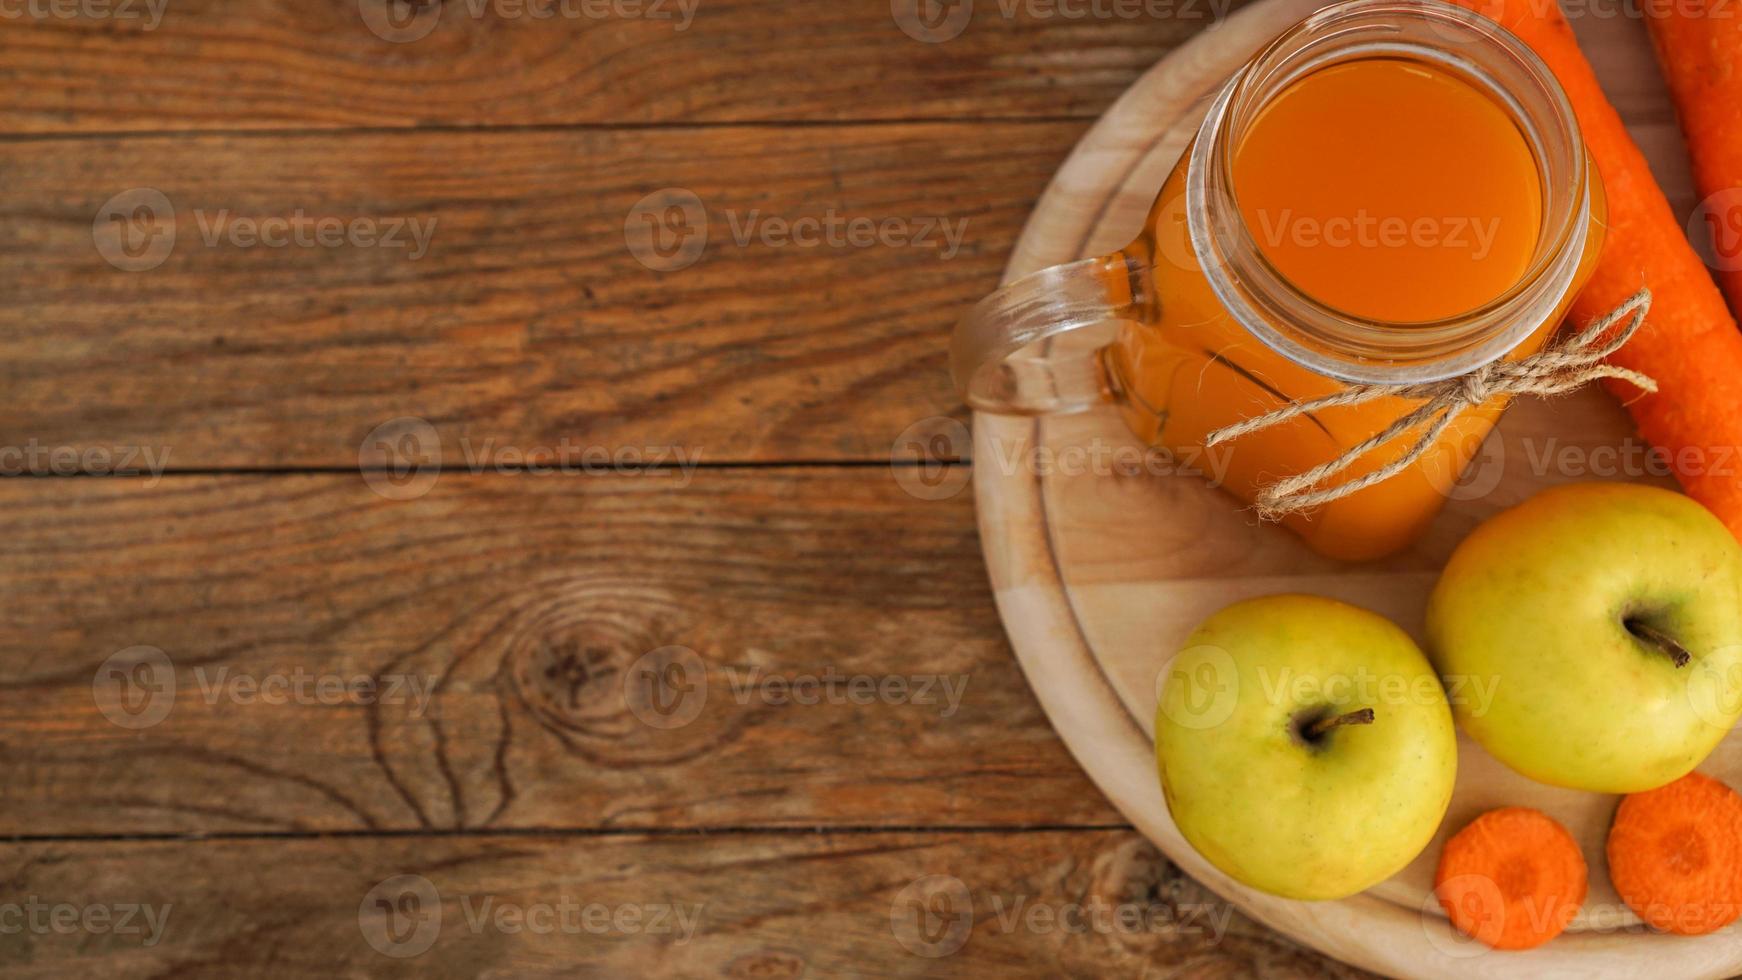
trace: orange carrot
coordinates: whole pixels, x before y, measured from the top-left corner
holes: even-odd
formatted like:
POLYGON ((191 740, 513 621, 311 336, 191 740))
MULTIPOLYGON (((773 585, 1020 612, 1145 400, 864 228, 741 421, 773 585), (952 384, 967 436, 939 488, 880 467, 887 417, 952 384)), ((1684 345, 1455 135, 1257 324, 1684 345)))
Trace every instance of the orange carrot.
POLYGON ((1687 935, 1710 933, 1734 921, 1742 912, 1742 797, 1718 781, 1694 772, 1661 788, 1627 796, 1618 808, 1608 838, 1607 853, 1612 883, 1625 902, 1648 924, 1660 930, 1687 935))
POLYGON ((1642 156, 1605 95, 1554 0, 1453 0, 1500 22, 1534 49, 1556 75, 1568 95, 1607 191, 1609 233, 1591 281, 1572 306, 1572 318, 1581 324, 1610 311, 1643 286, 1650 287, 1654 298, 1646 324, 1612 361, 1656 378, 1660 392, 1642 396, 1620 383, 1611 389, 1625 401, 1642 435, 1657 448, 1686 491, 1718 515, 1740 537, 1742 532, 1742 391, 1742 337, 1705 265, 1693 250, 1642 156))
POLYGON ((1742 13, 1724 0, 1659 0, 1644 7, 1662 73, 1674 100, 1702 204, 1687 232, 1709 238, 1708 258, 1735 314, 1742 319, 1742 13))
POLYGON ((1498 950, 1525 950, 1548 942, 1564 930, 1583 904, 1587 889, 1587 866, 1576 842, 1559 823, 1536 809, 1509 807, 1486 812, 1446 841, 1436 873, 1435 895, 1458 931, 1498 950))

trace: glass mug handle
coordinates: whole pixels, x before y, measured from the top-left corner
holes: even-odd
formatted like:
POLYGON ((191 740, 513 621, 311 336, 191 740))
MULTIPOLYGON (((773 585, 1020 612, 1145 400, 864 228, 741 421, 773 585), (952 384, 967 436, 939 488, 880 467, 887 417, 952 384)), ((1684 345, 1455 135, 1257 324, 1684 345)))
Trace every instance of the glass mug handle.
POLYGON ((1117 386, 1104 361, 1105 347, 1049 343, 1068 334, 1114 321, 1138 321, 1136 283, 1141 281, 1141 266, 1122 251, 1040 270, 1011 282, 980 301, 956 326, 951 343, 951 372, 958 392, 969 408, 996 414, 1031 416, 1078 412, 1117 399, 1117 386))

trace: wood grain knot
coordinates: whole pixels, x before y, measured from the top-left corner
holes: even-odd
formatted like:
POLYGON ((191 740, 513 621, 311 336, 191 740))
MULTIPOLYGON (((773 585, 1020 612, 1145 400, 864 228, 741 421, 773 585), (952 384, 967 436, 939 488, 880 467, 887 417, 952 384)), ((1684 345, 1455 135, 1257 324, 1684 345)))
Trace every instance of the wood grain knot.
POLYGON ((559 737, 568 749, 604 766, 623 767, 681 761, 733 742, 744 717, 731 709, 722 683, 710 681, 714 670, 699 651, 706 648, 706 638, 692 632, 687 605, 668 593, 622 583, 568 582, 542 592, 503 621, 509 632, 503 670, 513 693, 542 728, 559 737))
POLYGON ((508 663, 515 691, 544 727, 600 738, 627 738, 642 726, 623 694, 631 667, 650 652, 676 643, 672 612, 663 602, 640 603, 616 596, 590 601, 560 601, 519 622, 510 647, 508 663))
POLYGON ((1083 899, 1107 907, 1131 910, 1138 927, 1113 930, 1109 935, 1132 953, 1148 953, 1182 944, 1193 947, 1212 946, 1219 942, 1232 911, 1223 900, 1188 877, 1145 838, 1135 835, 1098 854, 1092 863, 1083 899))

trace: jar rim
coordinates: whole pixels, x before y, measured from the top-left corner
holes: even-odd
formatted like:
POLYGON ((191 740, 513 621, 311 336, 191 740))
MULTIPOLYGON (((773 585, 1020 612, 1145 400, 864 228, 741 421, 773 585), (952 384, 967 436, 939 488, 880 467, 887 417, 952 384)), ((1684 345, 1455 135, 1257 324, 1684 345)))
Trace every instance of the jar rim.
POLYGON ((1227 82, 1215 98, 1189 153, 1186 211, 1193 249, 1218 300, 1248 331, 1282 355, 1314 371, 1347 382, 1397 384, 1423 383, 1460 375, 1504 356, 1542 326, 1572 287, 1590 230, 1591 174, 1575 114, 1555 76, 1534 52, 1513 34, 1481 14, 1438 0, 1348 0, 1321 9, 1272 41, 1227 82), (1234 201, 1231 176, 1233 148, 1257 111, 1294 80, 1330 64, 1389 54, 1434 60, 1485 86, 1530 140, 1543 190, 1543 225, 1530 265, 1505 292, 1477 308, 1437 320, 1401 322, 1362 317, 1328 305, 1293 285, 1263 254, 1234 201))

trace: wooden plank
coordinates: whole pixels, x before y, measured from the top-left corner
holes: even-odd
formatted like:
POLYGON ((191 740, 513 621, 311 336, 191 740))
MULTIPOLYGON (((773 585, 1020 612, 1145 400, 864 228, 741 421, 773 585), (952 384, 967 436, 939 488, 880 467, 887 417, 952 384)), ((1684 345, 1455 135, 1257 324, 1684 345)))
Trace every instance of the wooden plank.
POLYGON ((956 834, 901 833, 570 838, 551 836, 28 843, 4 846, 5 897, 23 928, 0 948, 0 961, 9 976, 207 976, 826 977, 1047 978, 1073 976, 1354 978, 1364 974, 1314 955, 1254 925, 1126 831, 956 834), (25 900, 34 899, 41 928, 28 928, 25 900), (68 930, 58 934, 49 924, 57 913, 68 930))
POLYGON ((9 611, 0 627, 0 835, 512 828, 1104 825, 1122 823, 1058 743, 1011 657, 989 597, 968 494, 921 500, 888 467, 676 471, 610 477, 441 474, 422 497, 389 501, 357 475, 0 481, 0 599, 9 611), (161 650, 163 660, 123 653, 141 646, 161 650))
MULTIPOLYGON (((1212 21, 1232 0, 1094 0, 984 0, 961 25, 946 18, 935 33, 891 3, 787 3, 776 0, 449 0, 396 28, 381 16, 390 0, 252 0, 107 0, 135 16, 29 16, 50 0, 17 0, 19 15, 0 18, 1 131, 38 133, 370 127, 614 124, 1068 116, 1092 119, 1144 69, 1212 21), (921 37, 949 38, 938 44, 916 39, 901 28, 905 22, 921 37)), ((103 9, 55 0, 63 10, 103 9)))
POLYGON ((392 417, 417 416, 435 425, 452 459, 492 444, 677 447, 706 460, 887 460, 895 438, 918 419, 963 412, 947 379, 946 335, 963 310, 992 286, 1030 206, 1082 129, 1078 123, 866 126, 815 130, 775 128, 535 133, 449 133, 61 140, 0 144, 0 279, 8 300, 0 309, 0 446, 145 446, 170 454, 170 467, 355 467, 365 434, 392 417), (650 251, 652 231, 676 249, 706 223, 705 246, 681 269, 650 251), (162 192, 150 213, 122 193, 139 187, 162 192))
MULTIPOLYGON (((1076 124, 933 124, 834 128, 824 143, 808 131, 776 128, 505 134, 344 134, 293 138, 101 139, 0 144, 0 278, 9 300, 0 310, 0 447, 142 448, 176 469, 355 466, 367 435, 387 420, 411 416, 431 423, 449 460, 482 458, 495 446, 595 445, 698 456, 705 461, 882 460, 914 422, 964 414, 947 379, 946 336, 958 315, 993 286, 1031 204, 1081 130, 1076 124), (158 188, 175 211, 173 250, 142 272, 117 248, 121 227, 136 246, 171 225, 93 225, 127 188, 158 188), (671 220, 666 203, 692 201, 709 234, 693 265, 674 270, 625 231, 671 220), (407 247, 319 246, 317 221, 395 237, 407 247), (300 217, 304 245, 270 248, 243 236, 261 221, 300 217), (860 248, 845 237, 848 222, 891 223, 894 234, 860 248), (810 221, 823 242, 815 247, 793 243, 794 223, 810 221), (429 236, 419 254, 413 222, 429 236)), ((1662 175, 1671 200, 1684 212, 1694 204, 1686 171, 1662 175)), ((1674 150, 1673 125, 1635 127, 1643 144, 1674 150)))
MULTIPOLYGON (((661 123, 1097 117, 1145 68, 1240 4, 1227 0, 1006 0, 941 7, 970 12, 965 22, 945 17, 927 43, 905 33, 892 5, 881 3, 788 4, 769 0, 447 0, 427 35, 406 43, 389 42, 372 31, 387 0, 300 3, 289 0, 109 0, 133 16, 19 16, 0 19, 0 79, 10 96, 0 108, 0 132, 52 133, 355 127, 590 125, 661 123), (527 16, 530 9, 554 11, 553 18, 527 16), (669 16, 648 16, 656 1, 669 16)), ((1589 56, 1615 82, 1611 94, 1630 121, 1668 122, 1644 42, 1628 46, 1608 31, 1589 56)), ((1594 18, 1618 16, 1616 7, 1575 7, 1568 13, 1584 34, 1594 18)), ((415 36, 427 22, 412 18, 389 36, 415 36)), ((63 10, 102 10, 102 3, 61 4, 63 10)))

